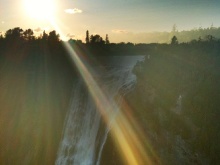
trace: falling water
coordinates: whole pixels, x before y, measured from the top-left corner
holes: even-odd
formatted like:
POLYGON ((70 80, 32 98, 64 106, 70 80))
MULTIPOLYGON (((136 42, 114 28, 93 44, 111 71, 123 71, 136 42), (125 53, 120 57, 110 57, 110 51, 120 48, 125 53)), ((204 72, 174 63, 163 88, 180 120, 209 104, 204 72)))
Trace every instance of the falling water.
POLYGON ((56 165, 99 165, 104 145, 107 138, 108 133, 110 129, 111 122, 114 122, 114 118, 119 110, 117 106, 119 102, 114 99, 118 92, 120 91, 120 94, 125 94, 131 90, 134 85, 136 78, 132 73, 132 69, 135 63, 140 57, 140 56, 131 59, 131 63, 127 62, 126 65, 110 66, 104 68, 98 69, 103 71, 94 76, 99 86, 100 87, 110 103, 113 105, 114 112, 109 113, 110 122, 107 127, 102 120, 101 116, 90 94, 82 81, 78 81, 74 86, 73 96, 70 107, 69 111, 66 117, 66 121, 62 140, 60 144, 56 165))

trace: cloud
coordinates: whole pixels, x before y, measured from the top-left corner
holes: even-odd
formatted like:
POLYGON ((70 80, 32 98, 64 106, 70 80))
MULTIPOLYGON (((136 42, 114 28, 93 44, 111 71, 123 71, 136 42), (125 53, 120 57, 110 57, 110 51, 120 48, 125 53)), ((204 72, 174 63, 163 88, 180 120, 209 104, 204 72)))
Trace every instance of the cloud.
POLYGON ((82 10, 75 8, 73 9, 67 9, 63 10, 66 12, 64 13, 73 14, 82 13, 82 10))
POLYGON ((127 30, 117 29, 113 29, 112 32, 115 33, 128 33, 128 31, 127 30))
POLYGON ((73 34, 68 33, 68 34, 65 36, 70 38, 74 38, 77 37, 73 34))
POLYGON ((6 22, 2 21, 0 22, 3 24, 6 22))
POLYGON ((49 31, 50 29, 50 27, 46 27, 42 28, 39 27, 33 30, 38 33, 45 31, 49 31))
POLYGON ((33 30, 36 32, 42 32, 43 30, 39 27, 33 30))

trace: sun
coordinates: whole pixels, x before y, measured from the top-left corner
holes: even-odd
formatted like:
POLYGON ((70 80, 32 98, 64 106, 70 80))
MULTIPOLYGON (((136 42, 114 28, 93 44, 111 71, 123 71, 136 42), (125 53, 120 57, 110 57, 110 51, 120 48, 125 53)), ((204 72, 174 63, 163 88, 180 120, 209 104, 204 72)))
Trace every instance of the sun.
POLYGON ((32 17, 32 18, 41 20, 46 19, 51 19, 53 17, 55 10, 55 1, 53 0, 24 0, 24 6, 28 16, 32 17))

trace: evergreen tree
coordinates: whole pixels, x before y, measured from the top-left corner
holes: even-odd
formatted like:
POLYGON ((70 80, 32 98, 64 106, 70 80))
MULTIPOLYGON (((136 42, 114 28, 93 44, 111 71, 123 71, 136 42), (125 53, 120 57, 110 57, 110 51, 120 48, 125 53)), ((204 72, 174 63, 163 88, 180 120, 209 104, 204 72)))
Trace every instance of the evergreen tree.
POLYGON ((5 34, 5 38, 8 39, 18 40, 23 38, 23 30, 19 27, 15 27, 17 28, 7 30, 5 34))
POLYGON ((3 40, 4 38, 2 34, 0 32, 0 40, 3 40))
POLYGON ((30 40, 34 40, 35 36, 34 38, 34 34, 33 30, 29 29, 25 30, 23 33, 24 39, 30 41, 30 40))
POLYGON ((47 40, 48 39, 48 35, 45 31, 44 29, 43 33, 42 40, 47 40))
POLYGON ((109 41, 108 34, 106 34, 105 44, 109 44, 110 42, 109 41))
POLYGON ((178 41, 176 36, 173 36, 171 40, 171 44, 174 45, 174 44, 178 44, 178 41))
POLYGON ((52 43, 59 42, 60 41, 60 37, 59 34, 57 34, 55 30, 54 30, 50 32, 48 36, 48 41, 52 43))
POLYGON ((86 34, 86 44, 90 43, 89 35, 89 31, 87 29, 86 34))
POLYGON ((177 28, 176 24, 175 23, 172 28, 172 32, 174 35, 177 31, 178 33, 177 28))

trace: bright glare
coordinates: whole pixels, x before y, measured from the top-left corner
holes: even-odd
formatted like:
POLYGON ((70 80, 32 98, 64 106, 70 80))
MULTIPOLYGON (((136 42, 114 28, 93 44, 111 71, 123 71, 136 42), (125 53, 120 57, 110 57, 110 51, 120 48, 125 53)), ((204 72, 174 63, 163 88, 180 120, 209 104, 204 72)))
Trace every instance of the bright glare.
POLYGON ((53 0, 24 0, 24 6, 26 11, 29 16, 33 18, 42 20, 45 19, 51 19, 54 14, 55 8, 55 1, 53 0))

